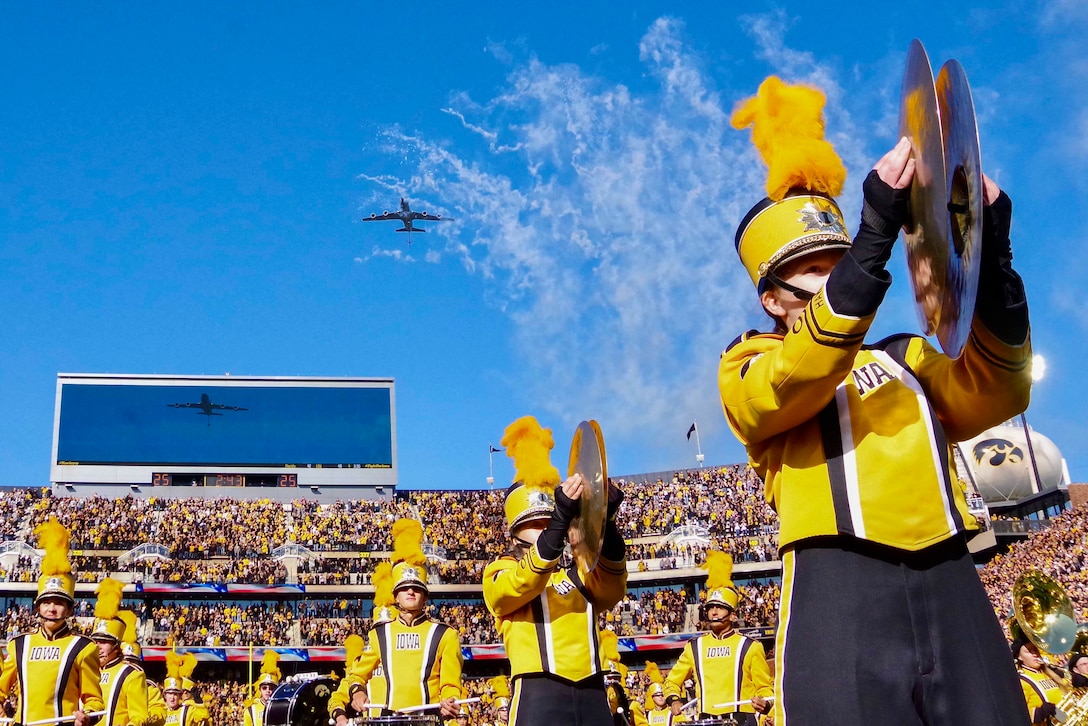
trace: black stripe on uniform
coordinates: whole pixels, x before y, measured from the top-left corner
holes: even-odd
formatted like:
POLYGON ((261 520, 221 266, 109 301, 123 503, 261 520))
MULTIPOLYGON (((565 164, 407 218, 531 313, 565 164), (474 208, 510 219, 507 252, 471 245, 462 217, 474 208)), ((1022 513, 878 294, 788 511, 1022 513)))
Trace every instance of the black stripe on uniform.
POLYGON ((839 412, 834 397, 817 416, 827 466, 837 530, 838 533, 853 536, 855 533, 850 512, 845 467, 843 457, 841 429, 839 425, 839 412))
MULTIPOLYGON (((694 669, 696 678, 695 679, 697 686, 697 696, 704 702, 706 698, 706 690, 702 678, 702 657, 703 645, 702 641, 705 636, 700 636, 695 639, 688 642, 692 648, 694 669)), ((706 705, 705 702, 699 705, 705 710, 706 705)), ((683 697, 686 698, 686 693, 683 697)))
POLYGON ((821 328, 816 320, 814 314, 807 314, 802 316, 813 340, 822 345, 830 347, 852 347, 864 340, 864 333, 838 333, 821 328))
POLYGON ((393 681, 391 669, 392 659, 389 650, 389 631, 391 627, 391 623, 385 623, 375 629, 376 636, 379 648, 379 660, 386 678, 388 689, 388 698, 387 700, 391 702, 393 694, 393 681))
POLYGON ((531 602, 531 608, 535 625, 541 665, 541 671, 546 673, 550 672, 548 665, 548 654, 544 618, 542 598, 548 596, 546 591, 531 602))
POLYGON ((1018 372, 1023 370, 1028 366, 1028 359, 1016 361, 1005 359, 984 346, 972 329, 970 337, 976 348, 985 359, 993 366, 1011 372, 1018 372))
MULTIPOLYGON (((26 645, 27 635, 20 635, 9 642, 9 650, 11 643, 14 643, 14 653, 18 676, 18 684, 21 690, 27 687, 28 675, 23 669, 23 656, 26 645)), ((19 701, 20 721, 24 723, 28 720, 26 698, 20 697, 19 701)), ((6 696, 10 697, 13 694, 7 693, 6 696)))
MULTIPOLYGON (((744 669, 744 661, 749 650, 752 644, 751 640, 744 636, 741 636, 741 644, 740 652, 738 656, 739 660, 739 669, 735 684, 735 694, 734 701, 739 701, 742 697, 741 693, 744 669)), ((739 704, 734 710, 740 711, 739 704)))
POLYGON ((430 697, 428 681, 431 671, 435 664, 439 647, 441 640, 449 626, 443 623, 435 623, 433 630, 433 636, 425 658, 424 667, 422 673, 423 703, 430 703, 430 697))
POLYGON ((117 708, 123 689, 123 685, 125 680, 134 670, 131 665, 126 665, 116 673, 116 679, 112 685, 112 692, 110 696, 110 701, 107 705, 107 714, 106 719, 112 724, 116 723, 115 720, 117 712, 117 708))
MULTIPOLYGON (((959 510, 955 505, 955 484, 952 480, 950 474, 949 450, 950 446, 942 425, 928 398, 925 396, 925 405, 929 414, 929 418, 932 423, 932 434, 939 455, 940 469, 937 475, 941 480, 941 485, 944 489, 949 511, 956 532, 961 532, 965 530, 964 522, 959 510)), ((903 368, 906 374, 914 378, 919 387, 924 391, 906 360, 906 354, 911 338, 906 336, 894 340, 885 348, 885 352, 903 368)))
POLYGON ((89 645, 93 647, 97 650, 97 646, 90 639, 80 636, 75 636, 76 640, 72 647, 69 651, 67 657, 62 665, 59 673, 60 687, 57 693, 57 698, 61 701, 57 704, 58 712, 62 713, 63 709, 61 709, 64 695, 67 690, 69 681, 80 653, 89 645))

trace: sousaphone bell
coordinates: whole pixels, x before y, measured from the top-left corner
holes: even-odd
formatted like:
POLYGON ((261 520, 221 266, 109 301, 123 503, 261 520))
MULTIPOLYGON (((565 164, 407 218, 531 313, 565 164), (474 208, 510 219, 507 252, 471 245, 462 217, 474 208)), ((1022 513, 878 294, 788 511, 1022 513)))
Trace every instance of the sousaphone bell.
POLYGON ((983 190, 978 131, 970 88, 963 68, 956 59, 945 62, 934 81, 929 59, 921 42, 915 38, 910 47, 901 90, 899 126, 900 136, 910 139, 916 169, 910 192, 911 221, 905 233, 907 263, 921 325, 926 335, 936 335, 945 354, 959 358, 969 336, 977 292, 983 216, 983 190))
POLYGON ((595 420, 581 422, 576 429, 571 446, 568 468, 568 477, 576 473, 580 474, 584 481, 584 488, 579 501, 579 513, 572 522, 568 534, 573 557, 582 573, 589 572, 596 567, 602 547, 607 513, 608 481, 605 447, 600 426, 595 420))

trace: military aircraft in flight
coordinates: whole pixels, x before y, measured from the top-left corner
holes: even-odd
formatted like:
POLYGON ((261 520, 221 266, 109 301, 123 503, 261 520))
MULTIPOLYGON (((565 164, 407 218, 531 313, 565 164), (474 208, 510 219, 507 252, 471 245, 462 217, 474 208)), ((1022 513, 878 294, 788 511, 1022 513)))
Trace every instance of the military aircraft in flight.
POLYGON ((248 411, 248 408, 236 406, 232 406, 211 402, 209 395, 205 393, 201 395, 201 400, 197 403, 192 402, 165 404, 169 407, 180 408, 197 408, 202 410, 197 411, 198 415, 204 415, 208 417, 208 426, 212 416, 220 416, 224 415, 215 411, 248 411))
POLYGON ((368 217, 364 217, 362 221, 366 222, 398 220, 404 226, 394 231, 408 233, 408 244, 411 244, 411 236, 412 232, 423 233, 427 230, 413 226, 413 222, 421 220, 426 221, 447 221, 452 218, 444 218, 440 215, 432 215, 424 211, 420 212, 411 210, 409 204, 403 196, 400 200, 400 211, 394 212, 384 211, 380 215, 373 213, 368 217))

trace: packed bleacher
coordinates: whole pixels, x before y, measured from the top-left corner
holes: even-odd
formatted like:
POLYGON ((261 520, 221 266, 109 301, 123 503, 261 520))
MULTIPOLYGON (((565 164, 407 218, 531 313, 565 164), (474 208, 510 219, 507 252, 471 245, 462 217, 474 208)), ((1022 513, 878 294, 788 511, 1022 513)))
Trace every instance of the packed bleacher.
MULTIPOLYGON (((407 492, 392 501, 290 502, 189 499, 65 499, 35 489, 8 490, 0 496, 0 533, 4 539, 30 541, 34 526, 54 515, 72 531, 73 562, 79 582, 96 582, 111 572, 134 582, 180 584, 225 583, 351 586, 368 584, 375 565, 389 555, 391 524, 399 517, 419 518, 435 557, 429 565, 433 583, 479 586, 484 566, 507 548, 502 491, 446 492, 407 492), (147 542, 166 546, 172 559, 118 565, 119 554, 147 542), (299 560, 294 569, 272 556, 273 549, 293 541, 314 553, 299 560)), ((626 497, 619 515, 620 528, 629 539, 630 572, 689 578, 656 587, 653 578, 630 583, 629 595, 600 619, 600 625, 622 636, 670 634, 698 629, 698 572, 673 573, 702 566, 708 548, 729 551, 737 564, 773 563, 777 558, 777 520, 763 500, 763 486, 747 467, 736 466, 681 472, 665 477, 628 477, 622 484, 626 497), (706 535, 701 538, 668 538, 677 528, 692 526, 706 535)), ((251 645, 341 646, 348 634, 368 631, 372 615, 369 598, 315 594, 303 599, 224 601, 143 600, 139 612, 146 645, 209 646, 251 645)), ((996 612, 1004 619, 1010 609, 1010 590, 1018 573, 1037 568, 1057 578, 1072 597, 1079 621, 1088 620, 1088 512, 1078 510, 1065 512, 1046 527, 996 557, 980 572, 996 612)), ((433 594, 431 614, 456 628, 465 646, 499 642, 494 623, 476 591, 460 595, 433 594)), ((773 566, 737 582, 744 596, 737 611, 740 626, 773 627, 777 624, 780 587, 773 566)), ((4 639, 27 629, 35 622, 25 598, 10 597, 1 627, 4 639)), ((36 560, 23 552, 0 566, 0 582, 32 583, 39 573, 36 560)), ((234 722, 237 684, 212 683, 206 691, 228 694, 219 723, 234 722)), ((94 600, 80 599, 76 615, 89 618, 94 600)))

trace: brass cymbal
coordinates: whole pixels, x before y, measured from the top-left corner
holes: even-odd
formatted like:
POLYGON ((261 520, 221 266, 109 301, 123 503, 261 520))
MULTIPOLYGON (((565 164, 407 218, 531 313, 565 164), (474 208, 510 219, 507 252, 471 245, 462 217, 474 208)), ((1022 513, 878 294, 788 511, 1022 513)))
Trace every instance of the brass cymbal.
POLYGON ((910 139, 917 170, 911 189, 911 223, 905 235, 907 260, 921 325, 927 335, 936 335, 944 352, 954 358, 961 354, 969 335, 977 290, 981 242, 983 195, 979 143, 972 96, 963 67, 953 59, 944 64, 934 82, 929 59, 920 41, 914 40, 910 47, 900 98, 900 135, 910 139))
POLYGON ((608 477, 603 436, 597 421, 582 421, 577 428, 572 441, 568 469, 568 477, 578 472, 585 482, 583 491, 579 500, 580 505, 579 514, 573 520, 568 534, 574 559, 582 572, 591 572, 596 566, 602 548, 607 509, 607 497, 608 477))

